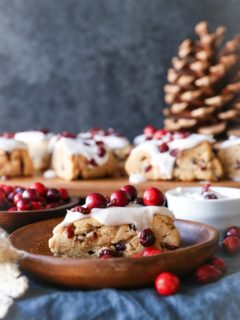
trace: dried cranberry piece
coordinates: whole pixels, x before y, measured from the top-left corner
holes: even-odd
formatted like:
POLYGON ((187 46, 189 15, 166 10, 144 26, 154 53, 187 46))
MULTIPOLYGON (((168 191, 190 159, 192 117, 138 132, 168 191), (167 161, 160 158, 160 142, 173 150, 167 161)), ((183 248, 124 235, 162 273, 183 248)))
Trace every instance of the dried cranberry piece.
POLYGON ((139 205, 144 206, 144 202, 142 197, 137 197, 134 202, 134 203, 139 205))
POLYGON ((104 157, 106 153, 106 149, 104 147, 100 146, 98 148, 97 155, 100 157, 104 157))
POLYGON ((70 224, 65 227, 65 231, 67 235, 67 238, 73 238, 74 236, 74 232, 75 228, 73 224, 70 224))
POLYGON ((117 252, 110 249, 103 249, 100 253, 100 258, 105 257, 119 257, 123 254, 121 252, 117 252))
POLYGON ((177 157, 180 153, 181 151, 180 150, 176 148, 177 149, 173 149, 170 151, 170 155, 173 157, 177 157))
POLYGON ((165 143, 160 144, 159 147, 159 151, 160 153, 164 153, 168 151, 169 149, 169 145, 168 147, 167 143, 163 142, 165 143))
POLYGON ((141 245, 145 247, 149 247, 153 245, 155 242, 156 238, 151 228, 147 228, 143 230, 142 231, 140 234, 139 240, 140 240, 141 245))
POLYGON ((92 158, 92 159, 89 160, 88 163, 90 166, 96 167, 97 165, 96 161, 92 158))
POLYGON ((120 242, 114 244, 114 248, 115 247, 117 252, 122 251, 124 251, 126 249, 126 245, 124 241, 120 241, 120 242))
POLYGON ((152 169, 152 165, 148 165, 148 166, 144 168, 144 172, 148 172, 152 169))

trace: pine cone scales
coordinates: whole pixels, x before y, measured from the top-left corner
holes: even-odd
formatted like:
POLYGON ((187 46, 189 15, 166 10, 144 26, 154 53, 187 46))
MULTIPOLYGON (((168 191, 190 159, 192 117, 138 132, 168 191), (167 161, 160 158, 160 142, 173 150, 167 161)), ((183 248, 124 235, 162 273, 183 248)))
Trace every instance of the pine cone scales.
POLYGON ((169 107, 163 111, 165 117, 164 124, 165 128, 170 131, 181 130, 193 131, 205 134, 219 135, 225 132, 226 128, 232 128, 240 114, 240 35, 237 35, 223 45, 222 44, 225 32, 225 27, 218 27, 212 34, 209 31, 207 22, 201 22, 194 27, 198 38, 197 40, 185 39, 179 47, 178 56, 172 59, 172 67, 169 69, 167 79, 169 83, 164 86, 165 94, 165 100, 169 107))

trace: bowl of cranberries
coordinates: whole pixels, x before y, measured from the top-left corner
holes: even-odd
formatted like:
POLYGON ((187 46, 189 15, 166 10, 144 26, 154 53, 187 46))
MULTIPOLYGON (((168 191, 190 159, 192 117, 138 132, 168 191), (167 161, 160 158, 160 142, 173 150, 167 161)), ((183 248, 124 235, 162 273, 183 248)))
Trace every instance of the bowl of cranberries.
POLYGON ((0 186, 0 227, 4 228, 6 231, 11 232, 18 228, 30 223, 64 215, 67 209, 75 206, 79 203, 79 199, 71 198, 65 188, 48 188, 43 184, 39 182, 35 182, 28 188, 17 186, 13 186, 2 184, 0 186))
POLYGON ((240 189, 227 187, 214 187, 210 184, 206 184, 200 187, 181 187, 169 190, 166 194, 169 209, 175 214, 176 218, 181 219, 192 220, 211 225, 221 231, 221 236, 224 236, 224 230, 230 225, 240 225, 240 189))

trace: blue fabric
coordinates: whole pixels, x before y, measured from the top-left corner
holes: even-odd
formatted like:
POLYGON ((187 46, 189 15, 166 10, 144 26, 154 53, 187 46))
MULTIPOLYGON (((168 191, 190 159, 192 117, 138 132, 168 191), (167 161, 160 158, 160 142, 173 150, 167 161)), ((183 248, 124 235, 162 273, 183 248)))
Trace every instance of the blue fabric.
POLYGON ((201 319, 235 320, 240 319, 240 257, 224 258, 228 265, 228 272, 222 279, 215 283, 203 286, 193 284, 189 278, 182 281, 180 293, 176 295, 167 297, 162 297, 157 294, 153 288, 125 291, 110 289, 106 289, 94 291, 77 291, 58 289, 31 281, 30 288, 23 298, 17 300, 11 308, 6 319, 32 319, 36 320, 53 319, 61 320, 82 319, 115 319, 119 320, 142 319, 185 319, 201 319))

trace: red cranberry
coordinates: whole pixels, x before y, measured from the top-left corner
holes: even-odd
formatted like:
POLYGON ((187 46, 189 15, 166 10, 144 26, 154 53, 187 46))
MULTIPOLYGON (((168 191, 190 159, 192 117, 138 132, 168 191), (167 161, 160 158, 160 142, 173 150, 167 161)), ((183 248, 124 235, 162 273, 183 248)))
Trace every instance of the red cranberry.
POLYGON ((48 189, 48 190, 46 194, 46 197, 45 197, 47 201, 48 202, 55 202, 59 200, 60 200, 60 194, 59 190, 58 190, 55 188, 52 188, 48 189))
POLYGON ((134 186, 130 185, 126 185, 122 187, 121 188, 120 190, 126 191, 130 196, 131 200, 132 200, 136 199, 138 194, 137 190, 134 186))
POLYGON ((154 247, 147 247, 149 248, 145 248, 142 252, 142 256, 146 257, 149 256, 157 255, 161 253, 162 253, 162 251, 154 247))
POLYGON ((151 228, 147 228, 143 230, 142 230, 140 234, 139 238, 141 245, 145 247, 149 247, 153 245, 154 244, 156 239, 154 234, 151 228))
POLYGON ((106 199, 102 194, 96 193, 92 193, 87 196, 86 201, 85 203, 87 207, 91 210, 93 208, 106 208, 107 204, 107 200, 106 199))
POLYGON ((11 186, 6 185, 2 185, 1 187, 5 192, 6 194, 14 192, 14 188, 11 186))
POLYGON ((178 149, 173 149, 170 151, 170 155, 173 157, 177 157, 180 153, 180 150, 178 149))
POLYGON ((207 184, 205 184, 202 188, 202 194, 210 191, 211 184, 209 183, 207 184))
POLYGON ((196 281, 201 284, 205 284, 213 282, 221 278, 222 274, 222 272, 218 269, 214 267, 215 266, 209 264, 205 264, 198 267, 194 272, 193 276, 196 281))
POLYGON ((210 193, 206 193, 203 197, 204 199, 213 200, 217 199, 219 198, 215 195, 217 194, 212 193, 208 192, 210 193))
POLYGON ((218 257, 213 257, 207 262, 211 265, 220 270, 223 274, 226 273, 227 269, 227 266, 224 260, 218 257))
POLYGON ((62 188, 60 188, 59 191, 61 199, 65 200, 65 201, 69 200, 70 196, 69 198, 69 194, 67 190, 68 189, 62 188))
POLYGON ((83 206, 81 206, 79 211, 83 214, 89 214, 90 212, 90 208, 83 206))
POLYGON ((65 233, 67 234, 67 238, 72 238, 74 237, 74 233, 75 227, 73 224, 70 224, 66 226, 65 229, 65 233))
POLYGON ((101 147, 98 147, 97 155, 100 157, 104 157, 106 153, 106 149, 104 147, 100 146, 101 147))
POLYGON ((46 192, 47 194, 47 189, 43 184, 39 182, 35 182, 30 188, 36 190, 39 194, 41 196, 45 196, 46 192))
POLYGON ((134 203, 139 205, 144 206, 144 202, 142 197, 137 197, 134 202, 134 203))
POLYGON ((2 189, 0 189, 0 201, 5 201, 6 197, 6 194, 4 190, 2 189))
POLYGON ((146 135, 148 137, 152 137, 156 130, 154 126, 150 125, 149 125, 145 127, 144 130, 144 135, 146 135))
POLYGON ((44 197, 40 197, 39 200, 39 202, 41 202, 43 206, 46 204, 46 201, 44 197))
POLYGON ((236 236, 230 236, 226 238, 225 238, 222 243, 222 248, 225 254, 229 255, 233 255, 237 254, 240 250, 240 239, 236 236))
POLYGON ((102 146, 104 145, 104 142, 100 140, 94 142, 97 144, 95 145, 102 146))
POLYGON ((156 131, 153 136, 154 139, 160 139, 167 134, 167 131, 163 129, 160 129, 156 131))
POLYGON ((111 204, 118 207, 123 207, 128 205, 131 200, 130 196, 126 191, 122 190, 117 190, 111 194, 110 201, 111 204))
POLYGON ((12 203, 14 199, 15 193, 14 192, 10 192, 7 197, 8 201, 12 203))
POLYGON ((157 292, 161 295, 168 296, 174 294, 178 292, 180 287, 180 282, 179 278, 175 275, 169 272, 164 272, 160 274, 159 274, 155 280, 155 287, 157 292))
POLYGON ((225 237, 232 236, 236 236, 240 238, 240 227, 234 226, 232 226, 228 228, 226 232, 225 237))
POLYGON ((163 206, 165 202, 165 198, 163 193, 159 190, 157 188, 151 187, 144 192, 143 199, 145 205, 150 206, 163 206))
POLYGON ((103 249, 100 253, 100 258, 105 257, 110 257, 108 258, 113 257, 118 257, 122 255, 120 252, 117 252, 110 249, 103 249))
POLYGON ((152 170, 152 165, 149 165, 144 168, 144 172, 150 172, 148 171, 152 170))
POLYGON ((17 207, 11 207, 6 211, 10 212, 14 212, 17 211, 17 207))
POLYGON ((27 199, 31 200, 32 201, 38 201, 39 197, 39 196, 38 192, 34 189, 29 189, 31 188, 27 189, 23 192, 22 197, 24 200, 27 199))
POLYGON ((123 241, 121 241, 119 242, 115 244, 114 243, 114 247, 115 247, 117 252, 122 251, 124 251, 126 248, 125 242, 123 241))
POLYGON ((16 187, 15 188, 15 193, 18 193, 22 194, 25 190, 25 188, 18 186, 16 187))
POLYGON ((44 208, 41 202, 37 201, 32 201, 32 204, 33 210, 40 210, 44 209, 44 208))
POLYGON ((168 145, 166 145, 168 144, 164 142, 164 144, 163 142, 160 146, 159 144, 159 151, 160 153, 164 153, 168 151, 169 149, 168 145))
POLYGON ((18 211, 22 211, 31 210, 32 208, 32 202, 28 199, 22 200, 24 199, 20 200, 16 203, 16 208, 17 206, 18 211))
POLYGON ((88 163, 90 166, 95 167, 97 166, 97 163, 93 158, 89 160, 88 163))
POLYGON ((15 193, 13 200, 14 204, 15 204, 20 200, 22 200, 22 194, 21 193, 17 193, 16 195, 15 193))

